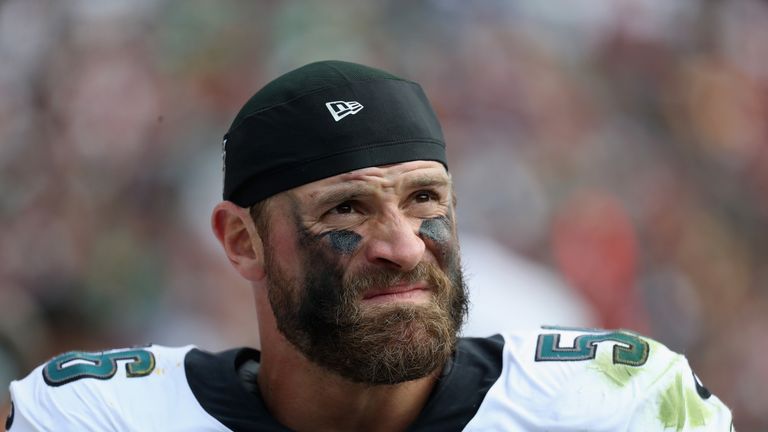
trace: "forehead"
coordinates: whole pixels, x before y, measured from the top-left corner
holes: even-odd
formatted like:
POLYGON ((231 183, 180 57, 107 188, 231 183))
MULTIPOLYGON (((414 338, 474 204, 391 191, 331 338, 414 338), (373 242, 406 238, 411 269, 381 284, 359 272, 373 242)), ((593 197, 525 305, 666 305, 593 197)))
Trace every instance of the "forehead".
POLYGON ((345 185, 363 185, 375 188, 396 188, 401 185, 422 181, 434 183, 450 184, 450 177, 445 168, 441 163, 433 161, 412 161, 395 164, 364 168, 348 172, 303 185, 294 189, 294 193, 299 196, 307 196, 311 197, 322 191, 345 185))

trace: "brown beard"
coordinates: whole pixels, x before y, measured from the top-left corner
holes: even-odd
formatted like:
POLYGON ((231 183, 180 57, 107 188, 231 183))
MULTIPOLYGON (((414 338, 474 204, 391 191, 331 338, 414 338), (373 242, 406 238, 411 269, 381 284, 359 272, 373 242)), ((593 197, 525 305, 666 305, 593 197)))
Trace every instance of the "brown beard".
POLYGON ((434 264, 422 263, 408 273, 380 268, 360 270, 358 274, 345 277, 336 257, 326 252, 320 245, 315 244, 303 249, 303 267, 306 272, 303 280, 288 276, 270 253, 270 248, 265 244, 265 263, 268 281, 268 295, 280 332, 309 360, 352 381, 374 385, 399 383, 424 377, 441 367, 450 359, 457 341, 457 336, 467 312, 468 303, 457 251, 445 262, 446 272, 434 264), (371 289, 391 286, 401 282, 427 281, 434 299, 426 304, 401 303, 369 306, 360 305, 363 294, 371 289))

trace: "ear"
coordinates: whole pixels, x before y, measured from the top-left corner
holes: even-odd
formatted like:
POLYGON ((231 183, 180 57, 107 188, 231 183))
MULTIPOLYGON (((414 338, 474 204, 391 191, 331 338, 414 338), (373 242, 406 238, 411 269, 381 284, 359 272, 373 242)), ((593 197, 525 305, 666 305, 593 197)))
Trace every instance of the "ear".
POLYGON ((213 232, 221 244, 230 262, 242 277, 250 281, 257 281, 265 278, 263 244, 247 209, 228 201, 223 201, 216 205, 212 213, 211 222, 213 232))

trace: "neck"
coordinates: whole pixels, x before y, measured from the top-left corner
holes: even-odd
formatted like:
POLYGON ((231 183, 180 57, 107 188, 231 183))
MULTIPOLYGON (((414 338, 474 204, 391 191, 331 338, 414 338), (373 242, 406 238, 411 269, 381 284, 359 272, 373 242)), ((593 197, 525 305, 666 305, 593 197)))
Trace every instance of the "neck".
POLYGON ((273 358, 262 356, 262 364, 259 371, 258 383, 261 394, 272 415, 282 424, 296 431, 402 431, 415 421, 425 404, 436 381, 437 373, 421 379, 393 385, 368 385, 351 382, 333 373, 324 370, 305 359, 273 358))
POLYGON ((352 382, 311 362, 294 348, 277 329, 271 312, 257 306, 262 344, 261 363, 258 374, 258 384, 261 395, 272 416, 285 426, 295 431, 402 431, 415 421, 426 403, 440 373, 439 369, 424 378, 393 385, 369 385, 352 382))

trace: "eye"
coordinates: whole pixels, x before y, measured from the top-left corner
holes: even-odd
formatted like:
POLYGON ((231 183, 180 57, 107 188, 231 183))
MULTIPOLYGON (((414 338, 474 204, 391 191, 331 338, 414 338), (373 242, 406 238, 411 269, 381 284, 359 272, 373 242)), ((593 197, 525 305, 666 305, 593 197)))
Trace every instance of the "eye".
POLYGON ((433 192, 429 191, 420 191, 415 193, 413 197, 415 202, 420 203, 425 203, 437 199, 437 195, 433 192))
POLYGON ((355 210, 352 202, 350 201, 346 201, 338 205, 331 210, 331 213, 338 214, 350 214, 354 212, 355 212, 355 210))

